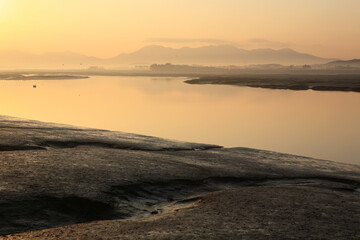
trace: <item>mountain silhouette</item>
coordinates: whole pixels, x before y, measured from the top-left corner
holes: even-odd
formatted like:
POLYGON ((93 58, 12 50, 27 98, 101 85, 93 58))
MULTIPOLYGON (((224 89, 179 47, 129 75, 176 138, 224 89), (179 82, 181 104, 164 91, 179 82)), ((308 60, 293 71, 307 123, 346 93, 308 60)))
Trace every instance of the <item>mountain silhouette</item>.
POLYGON ((308 54, 300 53, 288 48, 276 50, 272 49, 262 49, 246 50, 230 45, 220 45, 206 46, 195 48, 185 47, 177 49, 156 45, 150 45, 131 53, 120 54, 115 57, 106 59, 91 57, 71 52, 36 54, 17 52, 0 52, 0 68, 13 67, 36 67, 77 68, 81 66, 86 67, 95 65, 102 66, 113 66, 136 65, 142 64, 147 65, 156 63, 160 64, 169 62, 175 64, 223 65, 239 65, 262 64, 281 64, 286 65, 317 64, 326 63, 333 60, 318 57, 308 54))
POLYGON ((261 64, 282 64, 286 65, 295 64, 318 64, 328 62, 333 59, 326 59, 303 53, 300 53, 288 48, 278 50, 270 49, 261 49, 247 50, 228 45, 207 46, 196 48, 191 48, 187 47, 176 49, 155 45, 147 46, 135 52, 127 54, 121 54, 116 57, 109 60, 108 61, 112 63, 125 63, 140 64, 163 63, 170 62, 176 64, 191 64, 214 65, 238 65, 261 64))

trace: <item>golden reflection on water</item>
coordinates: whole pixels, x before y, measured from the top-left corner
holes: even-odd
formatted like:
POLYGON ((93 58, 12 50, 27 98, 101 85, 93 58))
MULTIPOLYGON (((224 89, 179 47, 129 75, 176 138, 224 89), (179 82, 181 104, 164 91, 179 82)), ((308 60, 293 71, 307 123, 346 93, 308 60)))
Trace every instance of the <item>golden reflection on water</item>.
POLYGON ((25 118, 83 126, 136 133, 180 140, 219 144, 228 147, 240 146, 271 150, 345 162, 360 164, 360 110, 360 93, 301 91, 273 90, 214 85, 189 85, 181 82, 185 79, 140 77, 108 77, 96 76, 89 79, 73 80, 29 81, 0 81, 0 114, 25 118), (38 88, 32 88, 35 83, 38 88))

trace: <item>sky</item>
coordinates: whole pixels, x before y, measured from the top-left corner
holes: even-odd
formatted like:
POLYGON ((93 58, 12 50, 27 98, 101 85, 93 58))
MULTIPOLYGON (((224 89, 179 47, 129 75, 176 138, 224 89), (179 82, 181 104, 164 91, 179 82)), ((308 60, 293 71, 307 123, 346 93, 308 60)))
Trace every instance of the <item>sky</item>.
POLYGON ((302 52, 313 54, 321 57, 349 59, 360 58, 360 0, 354 0, 220 0, 34 0, 0 0, 0 51, 21 51, 33 53, 58 52, 69 51, 102 58, 113 57, 120 53, 132 52, 144 46, 154 44, 177 48, 186 46, 195 47, 206 45, 231 44, 245 49, 266 48, 278 49, 287 47, 302 52))

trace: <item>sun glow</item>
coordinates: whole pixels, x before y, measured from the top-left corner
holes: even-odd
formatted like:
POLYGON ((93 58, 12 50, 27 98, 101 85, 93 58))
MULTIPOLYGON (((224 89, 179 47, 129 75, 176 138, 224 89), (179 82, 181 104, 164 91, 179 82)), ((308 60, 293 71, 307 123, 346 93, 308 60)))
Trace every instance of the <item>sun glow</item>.
POLYGON ((10 8, 10 1, 8 0, 0 0, 0 20, 4 20, 5 19, 9 16, 10 8))
POLYGON ((15 5, 16 5, 14 1, 12 0, 0 0, 0 22, 9 20, 12 15, 13 17, 15 10, 15 5))
POLYGON ((214 44, 214 42, 198 42, 199 39, 211 39, 224 44, 236 45, 244 49, 261 48, 280 48, 289 47, 298 51, 329 58, 341 58, 345 59, 358 58, 360 51, 359 43, 360 35, 360 29, 353 26, 360 26, 360 16, 358 12, 360 5, 359 0, 329 0, 306 1, 302 0, 280 0, 270 1, 264 0, 250 1, 228 0, 221 1, 215 0, 172 0, 168 1, 158 0, 124 0, 120 1, 112 0, 78 0, 74 1, 54 0, 0 0, 0 52, 12 50, 37 53, 70 51, 92 56, 109 58, 121 53, 131 52, 150 44, 158 44, 178 48, 186 46, 195 47, 214 44), (150 42, 155 39, 166 39, 161 42, 150 42))

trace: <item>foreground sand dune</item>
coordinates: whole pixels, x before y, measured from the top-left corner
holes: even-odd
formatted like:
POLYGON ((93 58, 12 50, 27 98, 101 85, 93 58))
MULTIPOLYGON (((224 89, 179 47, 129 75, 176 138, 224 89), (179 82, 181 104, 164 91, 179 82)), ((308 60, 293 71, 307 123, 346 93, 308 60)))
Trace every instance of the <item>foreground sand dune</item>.
POLYGON ((212 145, 181 142, 125 133, 75 127, 0 116, 0 234, 6 239, 235 239, 242 238, 261 239, 294 239, 315 238, 338 239, 358 239, 360 235, 360 210, 359 202, 360 166, 253 149, 241 148, 227 149, 212 145))

